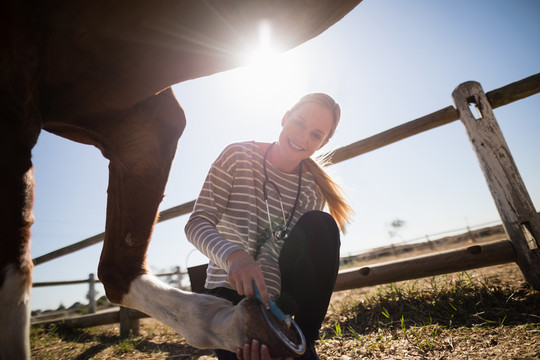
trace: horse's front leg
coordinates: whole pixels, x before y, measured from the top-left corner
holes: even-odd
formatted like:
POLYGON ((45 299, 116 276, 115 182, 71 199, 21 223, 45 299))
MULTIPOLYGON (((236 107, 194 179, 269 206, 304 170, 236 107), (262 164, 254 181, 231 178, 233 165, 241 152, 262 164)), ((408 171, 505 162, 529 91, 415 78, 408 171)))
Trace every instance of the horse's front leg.
POLYGON ((233 351, 248 341, 246 336, 249 316, 244 306, 233 306, 231 302, 214 296, 187 292, 169 286, 162 282, 152 275, 141 275, 132 281, 129 292, 123 298, 122 305, 140 310, 168 325, 183 336, 188 344, 201 349, 225 349, 233 351))
POLYGON ((241 337, 244 333, 239 309, 234 309, 229 302, 213 297, 182 292, 165 284, 149 274, 146 263, 146 253, 159 205, 161 201, 178 141, 185 125, 184 115, 171 91, 167 90, 136 105, 131 109, 112 114, 93 122, 79 122, 78 126, 86 128, 88 138, 84 139, 64 131, 62 135, 89 142, 94 142, 110 161, 105 239, 99 266, 99 277, 103 283, 108 299, 112 302, 141 311, 167 324, 183 335, 189 343, 200 348, 217 347, 234 348, 243 343, 241 337), (231 332, 230 326, 236 329, 231 332))
POLYGON ((170 89, 137 104, 128 110, 111 114, 110 118, 100 119, 93 131, 100 135, 93 137, 99 140, 103 154, 110 160, 105 238, 98 271, 99 277, 103 283, 109 300, 120 304, 128 292, 132 281, 140 275, 148 273, 146 265, 146 253, 155 221, 158 207, 162 199, 178 140, 185 126, 184 114, 170 89))

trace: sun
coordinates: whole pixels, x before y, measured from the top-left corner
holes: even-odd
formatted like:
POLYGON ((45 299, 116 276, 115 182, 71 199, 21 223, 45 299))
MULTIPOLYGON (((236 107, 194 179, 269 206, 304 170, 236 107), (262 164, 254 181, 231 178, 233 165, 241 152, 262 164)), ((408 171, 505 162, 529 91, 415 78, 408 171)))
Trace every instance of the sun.
POLYGON ((259 42, 257 46, 253 49, 247 52, 245 59, 248 66, 263 66, 269 63, 278 56, 278 52, 274 48, 272 44, 272 34, 271 25, 267 22, 262 21, 259 25, 259 29, 258 34, 259 42))
POLYGON ((262 22, 259 27, 259 43, 244 56, 246 65, 240 68, 235 71, 235 88, 242 93, 252 101, 258 101, 258 99, 272 100, 281 102, 287 100, 297 97, 306 82, 306 76, 303 70, 301 56, 295 51, 290 51, 283 53, 278 52, 278 44, 273 44, 272 29, 269 23, 262 22))

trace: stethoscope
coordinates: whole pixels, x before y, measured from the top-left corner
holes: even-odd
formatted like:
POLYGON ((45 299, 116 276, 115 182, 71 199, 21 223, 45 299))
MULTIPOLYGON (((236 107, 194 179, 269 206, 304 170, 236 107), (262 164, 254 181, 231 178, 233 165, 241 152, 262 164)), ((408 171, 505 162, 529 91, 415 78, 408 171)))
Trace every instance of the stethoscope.
POLYGON ((268 176, 266 162, 267 164, 267 157, 271 149, 275 143, 271 143, 268 147, 264 155, 263 164, 263 168, 265 179, 263 183, 263 198, 265 202, 270 230, 273 240, 281 246, 288 237, 289 233, 288 229, 294 215, 298 202, 301 188, 302 172, 302 163, 300 161, 298 177, 298 187, 295 201, 288 220, 286 218, 281 195, 275 183, 269 180, 268 176), (272 231, 273 227, 269 209, 268 194, 267 187, 269 186, 273 187, 278 196, 283 220, 283 225, 277 227, 275 231, 272 231))

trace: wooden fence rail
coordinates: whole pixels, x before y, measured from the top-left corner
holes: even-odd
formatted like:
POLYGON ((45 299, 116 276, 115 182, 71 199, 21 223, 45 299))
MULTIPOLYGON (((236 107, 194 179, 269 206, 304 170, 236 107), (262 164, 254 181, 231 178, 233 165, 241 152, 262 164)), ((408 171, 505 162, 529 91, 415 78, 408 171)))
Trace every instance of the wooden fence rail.
MULTIPOLYGON (((94 280, 94 274, 90 274, 89 279, 73 280, 60 281, 42 282, 36 282, 31 285, 34 287, 43 287, 54 286, 71 285, 76 284, 91 283, 93 280, 96 284, 102 282, 98 279, 94 280)), ((177 275, 180 276, 187 274, 180 271, 180 267, 176 267, 176 270, 173 272, 154 274, 154 276, 160 277, 177 275)))
POLYGON ((479 245, 475 245, 436 253, 372 265, 363 266, 345 270, 339 272, 334 291, 340 291, 365 287, 388 283, 415 279, 468 270, 507 263, 515 262, 516 256, 510 241, 504 240, 479 245))

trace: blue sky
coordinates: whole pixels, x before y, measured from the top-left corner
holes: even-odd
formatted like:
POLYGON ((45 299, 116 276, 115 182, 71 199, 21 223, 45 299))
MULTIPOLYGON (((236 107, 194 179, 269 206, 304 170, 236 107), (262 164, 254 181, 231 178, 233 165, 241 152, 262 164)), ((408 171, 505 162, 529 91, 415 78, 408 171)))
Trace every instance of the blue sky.
MULTIPOLYGON (((309 92, 322 91, 330 94, 342 105, 342 121, 326 150, 341 147, 453 104, 451 93, 459 83, 471 80, 480 82, 486 92, 540 72, 540 4, 537 0, 495 1, 465 0, 445 1, 423 0, 365 0, 341 21, 316 38, 263 64, 237 69, 176 85, 172 87, 188 118, 188 125, 180 141, 161 209, 166 209, 195 199, 211 163, 228 143, 245 140, 274 141, 279 134, 282 115, 299 97, 309 92)), ((361 252, 379 246, 428 237, 435 239, 437 234, 501 221, 462 124, 457 121, 330 167, 328 171, 344 188, 356 215, 342 241, 342 255, 361 252), (406 224, 394 238, 389 235, 390 224, 397 217, 406 224)), ((37 257, 104 231, 108 162, 95 147, 79 144, 43 132, 34 151, 36 185, 32 253, 37 257)), ((540 141, 540 94, 495 110, 495 114, 537 211, 540 205, 540 141)), ((186 240, 183 229, 187 216, 157 224, 148 253, 148 261, 154 272, 167 271, 176 266, 184 268, 207 261, 186 240)), ((95 246, 35 267, 34 282, 82 279, 96 271, 102 245, 95 246)), ((87 286, 77 285, 34 289, 31 307, 35 309, 57 308, 61 302, 67 307, 76 301, 86 302, 87 286)))

